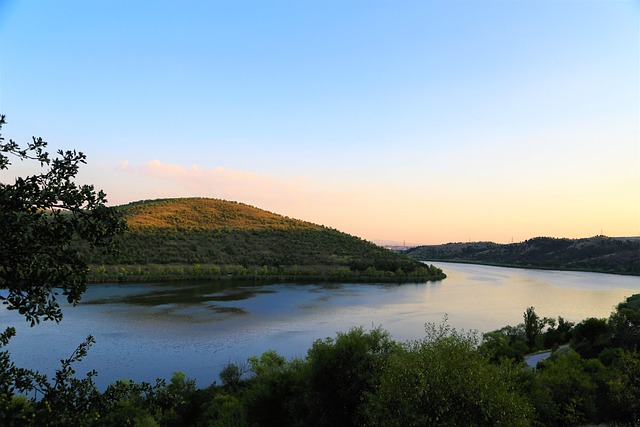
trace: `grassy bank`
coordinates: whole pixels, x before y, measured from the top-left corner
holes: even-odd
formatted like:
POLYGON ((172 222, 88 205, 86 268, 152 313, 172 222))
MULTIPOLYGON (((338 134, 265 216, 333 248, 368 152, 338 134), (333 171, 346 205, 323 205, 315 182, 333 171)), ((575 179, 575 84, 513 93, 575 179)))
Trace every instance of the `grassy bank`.
POLYGON ((446 276, 442 270, 432 265, 426 265, 417 268, 410 272, 405 272, 400 268, 395 271, 377 270, 374 266, 361 271, 353 270, 345 266, 307 265, 303 266, 294 265, 290 266, 246 266, 234 264, 221 265, 211 264, 146 264, 144 265, 94 265, 90 268, 88 278, 90 283, 121 282, 160 282, 186 280, 272 280, 289 282, 302 281, 324 281, 387 282, 391 283, 420 282, 443 280, 446 276))

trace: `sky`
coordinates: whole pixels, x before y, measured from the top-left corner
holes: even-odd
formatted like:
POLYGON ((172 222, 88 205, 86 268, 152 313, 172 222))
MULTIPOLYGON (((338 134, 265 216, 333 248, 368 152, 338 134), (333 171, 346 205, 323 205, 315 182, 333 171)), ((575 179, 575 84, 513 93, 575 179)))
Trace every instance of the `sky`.
MULTIPOLYGON (((639 1, 331 0, 137 1, 0 0, 0 112, 7 116, 2 135, 24 145, 37 135, 49 142, 49 149, 75 149, 88 155, 77 181, 106 191, 110 205, 167 197, 211 197, 242 202, 265 210, 331 227, 373 241, 412 245, 470 241, 512 242, 539 236, 578 238, 596 235, 640 236, 640 5, 639 1)), ((28 163, 18 161, 0 175, 3 183, 33 171, 28 163)))

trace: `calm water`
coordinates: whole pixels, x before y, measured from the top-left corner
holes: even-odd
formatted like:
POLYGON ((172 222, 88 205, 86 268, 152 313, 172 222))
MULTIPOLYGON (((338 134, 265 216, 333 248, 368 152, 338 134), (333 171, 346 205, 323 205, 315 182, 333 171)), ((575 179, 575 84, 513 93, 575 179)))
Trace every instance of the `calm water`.
POLYGON ((352 326, 383 326, 398 342, 422 337, 425 322, 440 323, 446 314, 451 326, 483 332, 522 322, 523 310, 532 305, 540 316, 562 317, 573 322, 589 317, 606 317, 623 298, 640 292, 640 278, 592 273, 527 270, 460 264, 438 263, 448 276, 444 281, 421 284, 385 285, 373 284, 277 284, 260 285, 235 283, 121 284, 91 285, 79 306, 63 308, 65 318, 61 324, 44 323, 32 329, 14 313, 0 308, 0 326, 15 325, 19 333, 8 346, 18 365, 50 373, 89 333, 98 340, 78 369, 78 373, 95 368, 99 373, 97 381, 101 387, 124 376, 139 381, 154 381, 157 377, 168 378, 173 371, 183 371, 202 388, 217 379, 217 373, 229 362, 243 363, 250 356, 272 349, 287 357, 303 356, 315 339, 331 336, 352 326))

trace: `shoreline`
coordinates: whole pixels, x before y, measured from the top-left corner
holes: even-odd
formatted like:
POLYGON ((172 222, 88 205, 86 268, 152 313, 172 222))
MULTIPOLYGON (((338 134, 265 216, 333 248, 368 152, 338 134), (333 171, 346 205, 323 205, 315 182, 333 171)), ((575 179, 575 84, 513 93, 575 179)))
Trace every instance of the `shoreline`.
POLYGON ((298 282, 319 281, 341 283, 353 282, 360 283, 368 282, 377 283, 408 283, 438 281, 444 280, 447 276, 442 270, 428 265, 415 271, 406 273, 400 269, 395 272, 377 270, 372 267, 363 271, 353 270, 345 266, 282 266, 276 267, 262 266, 220 265, 182 264, 159 264, 129 265, 119 264, 117 265, 91 265, 87 277, 87 283, 139 283, 206 280, 227 281, 265 281, 298 282))

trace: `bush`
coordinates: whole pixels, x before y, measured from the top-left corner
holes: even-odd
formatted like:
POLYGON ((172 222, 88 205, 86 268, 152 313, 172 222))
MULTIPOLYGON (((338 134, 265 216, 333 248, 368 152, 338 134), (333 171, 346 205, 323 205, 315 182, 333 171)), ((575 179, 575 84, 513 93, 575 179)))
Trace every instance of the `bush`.
MULTIPOLYGON (((548 390, 551 402, 550 407, 545 410, 546 414, 541 420, 545 425, 573 425, 597 421, 597 386, 587 369, 587 364, 577 353, 571 352, 567 354, 558 355, 540 363, 540 370, 537 380, 542 389, 548 390)), ((601 364, 596 368, 602 368, 601 364)), ((595 359, 593 362, 600 363, 595 359)))
POLYGON ((397 344, 389 338, 389 333, 379 328, 367 332, 362 328, 354 328, 346 333, 338 333, 336 339, 328 338, 316 341, 308 352, 307 359, 309 373, 308 384, 310 397, 309 422, 314 425, 329 425, 333 426, 360 425, 365 419, 362 407, 366 394, 375 392, 389 356, 399 348, 397 344))
POLYGON ((368 394, 366 408, 367 424, 375 426, 424 426, 428 425, 455 426, 463 425, 468 426, 525 426, 530 424, 531 408, 527 402, 516 390, 516 379, 519 369, 511 364, 493 365, 476 349, 478 340, 475 334, 459 332, 443 324, 439 327, 427 324, 427 338, 406 346, 403 350, 392 354, 382 373, 379 388, 368 394))

